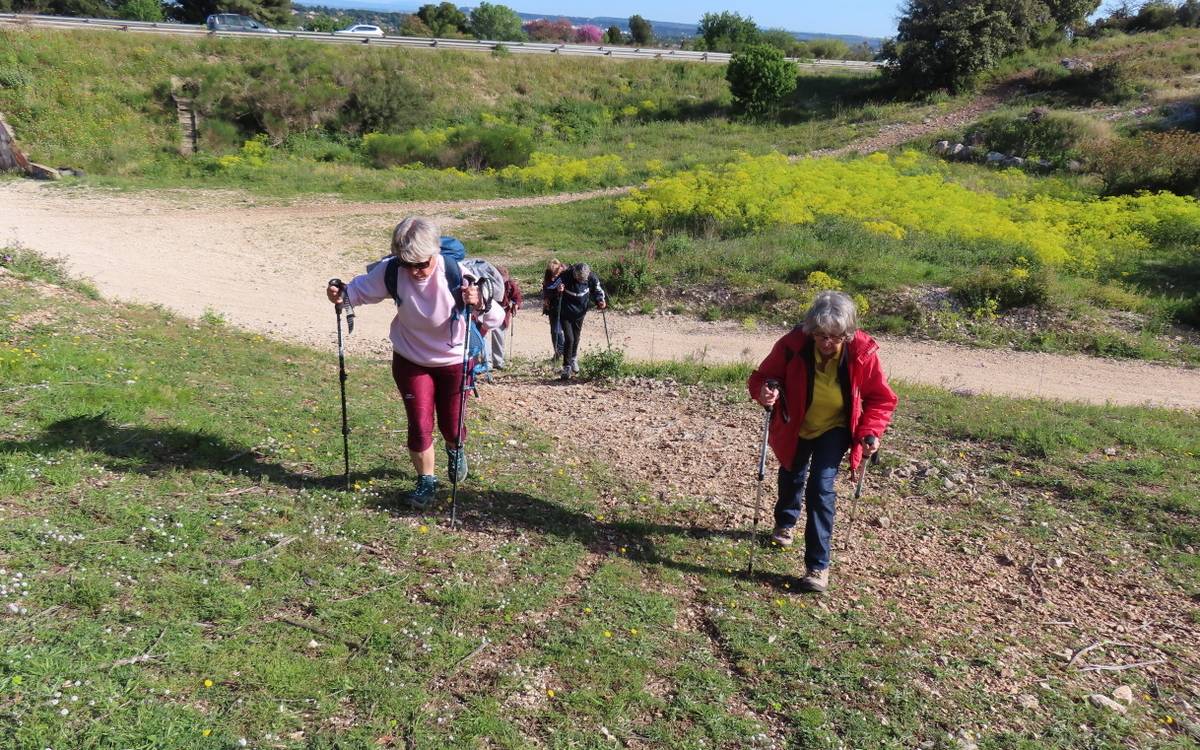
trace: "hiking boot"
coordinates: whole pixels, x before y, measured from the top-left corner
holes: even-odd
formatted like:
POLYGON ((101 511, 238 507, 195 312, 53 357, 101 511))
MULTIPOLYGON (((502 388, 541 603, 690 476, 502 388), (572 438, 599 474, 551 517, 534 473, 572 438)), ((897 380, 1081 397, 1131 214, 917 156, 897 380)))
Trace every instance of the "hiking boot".
POLYGON ((467 460, 464 449, 460 447, 457 449, 451 449, 447 448, 447 456, 448 476, 451 482, 462 482, 467 478, 468 472, 467 460))
POLYGON ((578 365, 577 358, 571 358, 569 366, 573 374, 578 374, 580 370, 578 365))
POLYGON ((771 536, 771 541, 781 547, 789 547, 793 545, 794 541, 794 528, 779 526, 774 529, 771 536))
POLYGON ((829 583, 829 570, 827 568, 819 570, 813 569, 808 569, 805 576, 801 580, 799 586, 800 590, 808 592, 823 593, 826 591, 829 583))
POLYGON ((438 482, 437 478, 432 475, 420 475, 417 479, 415 488, 405 495, 405 501, 414 509, 423 511, 429 507, 435 498, 438 482))
POLYGON ((569 381, 571 377, 571 369, 569 365, 564 365, 561 371, 560 376, 560 381, 569 381))

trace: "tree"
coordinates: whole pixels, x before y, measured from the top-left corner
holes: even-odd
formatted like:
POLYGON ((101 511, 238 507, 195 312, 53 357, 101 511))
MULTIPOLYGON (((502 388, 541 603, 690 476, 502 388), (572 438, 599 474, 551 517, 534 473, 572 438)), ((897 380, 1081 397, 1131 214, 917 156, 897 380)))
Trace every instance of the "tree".
POLYGON ((833 60, 847 59, 849 51, 849 47, 844 40, 833 38, 809 40, 808 46, 811 56, 818 59, 833 60))
POLYGON ((1048 7, 1039 0, 907 0, 898 27, 897 37, 884 45, 883 58, 890 63, 888 75, 903 91, 916 92, 944 89, 958 92, 972 88, 980 74, 996 65, 1001 59, 1026 48, 1036 38, 1040 40, 1051 20, 1048 7))
POLYGON ((654 37, 653 28, 651 24, 640 15, 634 15, 628 18, 631 39, 634 45, 641 47, 649 46, 653 43, 654 37))
POLYGON ((704 38, 706 47, 709 51, 733 52, 750 44, 761 43, 761 33, 754 21, 748 16, 743 18, 739 13, 725 11, 720 13, 706 13, 702 17, 696 33, 704 38))
POLYGON ((761 33, 761 42, 777 48, 787 57, 794 57, 809 56, 802 53, 806 46, 790 32, 783 29, 771 29, 761 33))
POLYGON ((1059 30, 1079 30, 1085 26, 1087 17, 1099 7, 1101 0, 1044 0, 1051 16, 1059 30))
POLYGON ((754 118, 761 118, 775 110, 784 99, 793 93, 797 85, 797 70, 793 64, 785 60, 781 51, 769 45, 759 44, 746 46, 734 53, 727 68, 726 75, 733 96, 735 109, 739 112, 754 118))
POLYGON ((130 20, 146 22, 162 22, 165 18, 164 8, 159 0, 125 0, 117 7, 117 14, 119 18, 130 20))
POLYGON ((187 23, 203 23, 207 16, 214 13, 234 13, 249 16, 269 26, 276 27, 290 24, 292 17, 291 0, 177 0, 170 10, 170 15, 177 20, 187 23))
POLYGON ((417 37, 430 37, 434 36, 433 32, 416 14, 411 14, 404 17, 399 26, 399 33, 402 36, 417 37))
POLYGON ((507 6, 482 2, 471 12, 469 22, 471 32, 476 38, 501 41, 522 41, 525 37, 520 16, 507 6))
POLYGON ((582 44, 599 44, 604 36, 604 32, 597 26, 590 24, 585 24, 575 30, 575 41, 582 44))
POLYGON ((546 19, 536 19, 527 23, 523 27, 530 39, 537 41, 553 41, 566 42, 571 40, 573 35, 573 29, 569 21, 563 17, 555 21, 550 21, 546 19))
POLYGON ((301 24, 303 30, 308 31, 329 33, 345 27, 346 23, 340 18, 324 13, 317 13, 309 17, 305 17, 301 24))
POLYGON ((1185 27, 1195 27, 1200 26, 1200 0, 1185 0, 1185 2, 1178 7, 1177 14, 1178 24, 1185 27))
POLYGON ((609 27, 605 34, 604 41, 607 44, 612 45, 621 44, 623 41, 622 33, 619 27, 614 25, 609 27))
POLYGON ((416 14, 425 25, 429 27, 434 36, 439 38, 467 32, 469 23, 466 15, 451 2, 446 1, 438 5, 428 4, 421 6, 416 14))

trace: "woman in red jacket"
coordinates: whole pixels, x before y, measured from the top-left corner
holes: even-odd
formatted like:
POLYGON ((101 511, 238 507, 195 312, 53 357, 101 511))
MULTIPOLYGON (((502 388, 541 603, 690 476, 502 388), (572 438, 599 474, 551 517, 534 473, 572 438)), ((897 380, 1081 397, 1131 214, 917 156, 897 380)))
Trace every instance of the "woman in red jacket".
POLYGON ((852 477, 864 459, 874 453, 897 405, 897 396, 888 385, 877 355, 878 346, 872 338, 858 329, 855 303, 842 292, 821 292, 805 316, 803 324, 781 338, 747 381, 751 397, 767 408, 776 407, 769 429, 769 443, 780 464, 773 541, 785 547, 792 545, 803 499, 806 506, 805 541, 806 574, 801 583, 802 590, 822 592, 828 587, 830 555, 835 499, 834 482, 842 459, 849 448, 852 477))

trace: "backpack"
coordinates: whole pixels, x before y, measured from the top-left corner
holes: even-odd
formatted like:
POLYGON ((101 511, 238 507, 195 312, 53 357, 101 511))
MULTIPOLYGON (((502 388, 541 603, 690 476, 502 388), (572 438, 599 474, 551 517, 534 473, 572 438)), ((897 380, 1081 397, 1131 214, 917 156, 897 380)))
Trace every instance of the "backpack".
MULTIPOLYGON (((466 318, 467 324, 466 346, 468 355, 474 362, 470 387, 473 388, 474 375, 486 375, 490 370, 490 364, 486 355, 484 338, 476 323, 468 314, 462 299, 461 288, 464 276, 479 287, 481 302, 479 307, 481 312, 488 311, 494 300, 502 298, 504 293, 503 279, 493 264, 481 259, 465 259, 466 251, 460 240, 443 235, 440 239, 440 253, 444 262, 445 278, 455 300, 455 306, 451 321, 451 337, 452 341, 454 321, 466 318)), ((378 261, 386 264, 384 275, 387 291, 399 307, 403 302, 397 290, 397 276, 399 269, 399 258, 393 255, 378 261)), ((367 266, 369 271, 378 263, 367 266)))

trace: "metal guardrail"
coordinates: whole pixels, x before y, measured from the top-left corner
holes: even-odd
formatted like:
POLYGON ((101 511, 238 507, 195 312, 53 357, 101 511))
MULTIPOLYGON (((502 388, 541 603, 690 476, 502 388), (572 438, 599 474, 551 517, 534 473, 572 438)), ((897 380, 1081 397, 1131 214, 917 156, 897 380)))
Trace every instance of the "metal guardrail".
MULTIPOLYGON (((102 29, 138 33, 271 39, 301 39, 322 43, 492 52, 501 47, 515 54, 553 54, 567 56, 608 57, 618 59, 652 59, 725 64, 732 56, 727 53, 658 48, 643 48, 531 42, 515 42, 394 36, 366 37, 319 32, 280 30, 276 33, 230 31, 209 31, 205 26, 165 22, 159 23, 106 19, 60 17, 56 16, 0 13, 0 24, 60 29, 102 29)), ((880 65, 873 62, 842 60, 812 60, 787 58, 801 67, 872 70, 880 65)))

